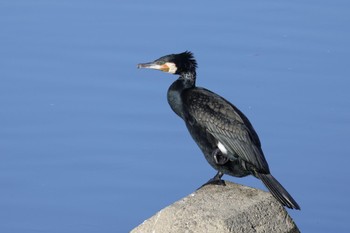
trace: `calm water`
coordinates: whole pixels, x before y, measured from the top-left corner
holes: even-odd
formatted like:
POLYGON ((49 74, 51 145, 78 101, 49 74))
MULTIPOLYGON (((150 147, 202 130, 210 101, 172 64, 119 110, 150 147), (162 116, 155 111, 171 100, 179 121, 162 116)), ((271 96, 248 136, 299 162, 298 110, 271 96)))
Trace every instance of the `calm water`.
MULTIPOLYGON (((198 83, 224 96, 240 108, 251 120, 259 134, 272 172, 290 192, 302 207, 302 211, 288 211, 303 232, 349 232, 349 156, 350 108, 349 77, 350 1, 235 1, 218 3, 212 1, 197 3, 182 0, 170 3, 162 1, 25 1, 3 0, 0 4, 0 232, 8 233, 41 232, 127 232, 160 209, 192 192, 215 174, 189 136, 183 124, 170 109, 166 101, 166 89, 176 77, 160 72, 136 69, 136 63, 150 61, 163 55, 190 50, 194 52, 199 63, 198 83)), ((224 176, 225 179, 255 187, 265 189, 259 181, 249 177, 241 179, 224 176)))

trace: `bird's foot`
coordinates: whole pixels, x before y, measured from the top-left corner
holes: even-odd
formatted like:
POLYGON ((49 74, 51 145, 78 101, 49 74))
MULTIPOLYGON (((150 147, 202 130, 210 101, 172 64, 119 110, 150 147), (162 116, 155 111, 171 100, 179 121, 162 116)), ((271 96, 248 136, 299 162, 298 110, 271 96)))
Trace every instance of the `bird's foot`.
POLYGON ((218 149, 215 149, 212 153, 212 155, 216 164, 221 165, 222 165, 228 162, 229 158, 226 156, 217 148, 218 149))
POLYGON ((211 179, 204 184, 199 188, 201 188, 207 185, 221 185, 226 186, 225 181, 221 179, 215 179, 213 178, 211 179))
POLYGON ((208 185, 221 185, 226 186, 225 181, 220 178, 224 175, 222 174, 224 173, 218 172, 215 176, 200 187, 197 189, 200 189, 205 186, 208 185))

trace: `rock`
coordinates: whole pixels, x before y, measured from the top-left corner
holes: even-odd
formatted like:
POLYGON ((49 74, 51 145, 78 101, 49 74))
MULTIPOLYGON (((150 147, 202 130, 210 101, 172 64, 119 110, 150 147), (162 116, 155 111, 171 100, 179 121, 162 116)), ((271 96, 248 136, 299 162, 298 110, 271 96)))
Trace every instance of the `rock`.
POLYGON ((275 232, 298 233, 299 231, 295 224, 284 208, 270 193, 256 189, 232 183, 226 181, 226 186, 211 185, 207 185, 186 197, 161 210, 153 216, 131 231, 131 233, 203 233, 207 232, 214 233, 251 232, 258 233, 263 232, 270 233, 275 232))

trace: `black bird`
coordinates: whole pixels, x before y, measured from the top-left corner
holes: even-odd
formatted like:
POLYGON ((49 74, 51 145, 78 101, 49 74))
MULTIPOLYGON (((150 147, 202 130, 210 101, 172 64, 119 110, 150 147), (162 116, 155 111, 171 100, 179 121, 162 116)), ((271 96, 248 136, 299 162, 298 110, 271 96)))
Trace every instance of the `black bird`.
POLYGON ((248 175, 252 175, 261 180, 270 191, 275 198, 286 207, 294 209, 300 209, 299 205, 283 187, 270 173, 269 167, 263 153, 259 138, 252 125, 245 115, 235 106, 222 97, 204 88, 196 87, 196 73, 197 63, 192 53, 188 51, 178 54, 172 54, 164 56, 152 62, 146 63, 138 64, 138 68, 146 68, 159 70, 180 76, 169 88, 167 94, 168 103, 174 112, 183 119, 192 137, 204 154, 206 159, 212 167, 218 171, 216 175, 205 184, 225 184, 221 177, 226 174, 237 177, 243 177, 248 175))

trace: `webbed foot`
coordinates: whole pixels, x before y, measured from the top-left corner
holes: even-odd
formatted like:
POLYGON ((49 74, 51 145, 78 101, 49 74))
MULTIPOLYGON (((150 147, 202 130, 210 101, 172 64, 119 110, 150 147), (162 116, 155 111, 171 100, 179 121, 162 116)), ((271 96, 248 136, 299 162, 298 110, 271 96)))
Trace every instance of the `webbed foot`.
POLYGON ((221 185, 226 186, 225 181, 220 178, 224 175, 224 174, 220 172, 218 172, 215 176, 204 184, 199 188, 197 189, 199 189, 207 185, 221 185))

